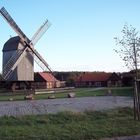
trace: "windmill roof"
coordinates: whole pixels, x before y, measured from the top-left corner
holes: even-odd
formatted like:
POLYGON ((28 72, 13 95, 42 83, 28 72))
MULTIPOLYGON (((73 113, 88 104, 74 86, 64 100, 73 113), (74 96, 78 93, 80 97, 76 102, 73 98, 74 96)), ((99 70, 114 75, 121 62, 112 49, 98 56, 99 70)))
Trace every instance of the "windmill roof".
POLYGON ((17 50, 18 49, 18 45, 20 41, 20 37, 18 36, 14 36, 16 37, 12 37, 4 44, 3 51, 8 51, 17 50))

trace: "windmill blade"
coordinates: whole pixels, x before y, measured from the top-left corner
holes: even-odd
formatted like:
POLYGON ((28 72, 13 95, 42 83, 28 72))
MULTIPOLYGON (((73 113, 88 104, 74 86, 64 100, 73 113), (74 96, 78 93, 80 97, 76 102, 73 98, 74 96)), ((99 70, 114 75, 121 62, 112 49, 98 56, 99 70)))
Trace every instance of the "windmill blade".
POLYGON ((31 41, 31 42, 34 46, 37 42, 47 30, 51 25, 51 24, 47 19, 46 21, 37 31, 32 38, 31 41))
MULTIPOLYGON (((50 68, 48 64, 38 52, 38 51, 32 48, 32 50, 33 52, 43 65, 52 73, 53 73, 52 69, 50 68)), ((46 70, 45 67, 44 70, 46 70)))
MULTIPOLYGON (((41 66, 45 71, 46 69, 47 68, 52 74, 53 72, 51 68, 50 68, 48 64, 45 60, 46 59, 42 59, 44 58, 39 54, 40 53, 31 46, 29 44, 28 46, 35 55, 44 66, 44 68, 41 66)), ((40 64, 39 63, 39 65, 40 65, 40 64)))
POLYGON ((19 36, 22 40, 24 42, 27 44, 31 43, 30 42, 30 40, 28 38, 22 31, 16 23, 12 18, 9 13, 8 13, 4 7, 3 6, 0 10, 0 12, 3 17, 13 29, 19 36))

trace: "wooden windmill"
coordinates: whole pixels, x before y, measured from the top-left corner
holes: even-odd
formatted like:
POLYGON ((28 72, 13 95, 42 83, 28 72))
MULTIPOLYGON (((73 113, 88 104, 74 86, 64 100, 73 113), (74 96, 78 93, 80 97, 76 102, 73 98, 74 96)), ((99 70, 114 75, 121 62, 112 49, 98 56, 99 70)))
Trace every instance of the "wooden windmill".
POLYGON ((47 63, 34 47, 37 42, 49 27, 50 25, 49 21, 47 20, 38 30, 34 35, 31 40, 25 35, 16 23, 9 14, 3 6, 0 10, 0 12, 2 16, 8 23, 13 29, 17 34, 18 36, 10 38, 5 44, 3 48, 3 68, 2 72, 3 78, 7 81, 33 81, 34 79, 34 59, 38 64, 44 71, 48 71, 52 72, 52 71, 47 63))

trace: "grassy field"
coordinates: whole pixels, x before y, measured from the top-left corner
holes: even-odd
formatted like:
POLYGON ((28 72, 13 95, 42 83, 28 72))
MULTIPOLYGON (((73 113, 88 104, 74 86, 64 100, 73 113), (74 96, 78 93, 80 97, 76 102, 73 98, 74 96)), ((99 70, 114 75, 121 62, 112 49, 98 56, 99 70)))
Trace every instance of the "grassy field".
POLYGON ((89 112, 81 113, 63 112, 53 115, 44 115, 34 116, 12 117, 0 117, 0 139, 5 140, 27 140, 31 139, 36 140, 88 140, 97 139, 105 137, 110 137, 132 135, 140 134, 140 122, 134 121, 133 118, 133 113, 132 109, 128 108, 120 108, 115 110, 100 112, 89 112))
MULTIPOLYGON (((108 95, 108 90, 111 90, 111 95, 116 96, 132 96, 133 92, 133 88, 131 87, 122 87, 118 88, 95 88, 97 89, 93 88, 77 88, 73 89, 70 91, 66 91, 58 93, 57 92, 55 93, 50 93, 42 94, 34 95, 34 98, 37 99, 46 99, 51 95, 55 95, 56 98, 67 98, 67 94, 70 92, 74 92, 76 95, 76 97, 85 97, 100 96, 104 96, 108 95)), ((1 95, 0 96, 0 101, 5 101, 11 99, 9 98, 13 98, 15 100, 22 100, 24 99, 24 95, 13 95, 15 94, 7 96, 1 95)))

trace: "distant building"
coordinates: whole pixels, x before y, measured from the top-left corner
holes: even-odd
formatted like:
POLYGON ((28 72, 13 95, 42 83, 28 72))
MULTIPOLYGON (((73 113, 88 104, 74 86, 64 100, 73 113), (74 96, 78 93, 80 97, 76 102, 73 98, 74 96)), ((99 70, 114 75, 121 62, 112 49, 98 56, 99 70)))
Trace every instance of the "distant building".
POLYGON ((61 82, 54 77, 51 73, 43 72, 38 72, 34 74, 34 81, 33 85, 34 83, 34 88, 37 89, 45 89, 56 88, 61 86, 61 82))
POLYGON ((105 87, 120 86, 122 85, 121 80, 121 76, 117 75, 119 74, 113 73, 97 72, 85 72, 79 75, 79 76, 75 78, 75 86, 78 87, 105 87))

